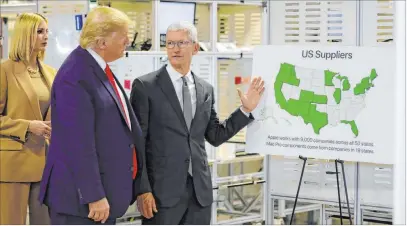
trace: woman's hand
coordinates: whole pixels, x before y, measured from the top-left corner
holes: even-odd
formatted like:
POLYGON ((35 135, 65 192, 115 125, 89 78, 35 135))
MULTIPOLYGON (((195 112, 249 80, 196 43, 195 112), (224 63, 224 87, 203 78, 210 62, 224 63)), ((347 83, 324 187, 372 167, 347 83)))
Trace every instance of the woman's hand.
POLYGON ((42 121, 34 120, 30 122, 28 129, 28 131, 38 136, 43 136, 43 137, 48 139, 50 137, 51 133, 51 125, 50 121, 42 121))

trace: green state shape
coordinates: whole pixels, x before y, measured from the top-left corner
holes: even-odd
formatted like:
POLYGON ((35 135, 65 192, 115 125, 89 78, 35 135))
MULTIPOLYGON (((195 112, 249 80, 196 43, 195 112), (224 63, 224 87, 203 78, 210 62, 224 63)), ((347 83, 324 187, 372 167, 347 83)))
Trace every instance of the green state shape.
POLYGON ((374 80, 378 77, 376 76, 378 76, 376 71, 377 70, 373 69, 371 71, 370 78, 372 83, 373 81, 374 80))
POLYGON ((334 76, 337 74, 337 73, 327 70, 324 71, 325 77, 325 86, 334 86, 333 81, 334 76))
POLYGON ((339 104, 341 100, 341 90, 340 88, 336 88, 333 94, 333 96, 337 104, 339 104))
POLYGON ((348 91, 351 87, 350 83, 347 76, 340 76, 338 73, 337 77, 342 83, 342 90, 344 91, 348 91))
POLYGON ((340 80, 342 81, 342 80, 346 78, 346 76, 342 76, 338 74, 336 77, 340 80))
POLYGON ((280 66, 280 69, 278 73, 276 78, 276 82, 280 82, 285 83, 296 86, 299 86, 301 80, 296 77, 295 66, 291 64, 286 63, 282 63, 280 66))
POLYGON ((300 116, 307 115, 309 110, 309 103, 293 99, 289 99, 287 102, 286 108, 285 110, 290 114, 294 116, 300 116))
POLYGON ((362 78, 362 79, 354 88, 354 95, 358 95, 365 94, 370 88, 374 86, 372 82, 376 79, 378 75, 377 74, 375 69, 372 69, 370 75, 367 77, 362 78))
POLYGON ((328 115, 325 113, 320 112, 316 110, 316 106, 317 105, 293 99, 289 99, 288 102, 287 112, 294 116, 298 116, 302 118, 303 119, 305 124, 311 124, 315 133, 320 135, 320 130, 327 125, 328 125, 328 115))
POLYGON ((313 101, 314 97, 314 92, 306 90, 302 90, 301 89, 300 94, 299 100, 305 102, 309 102, 309 103, 313 101))
POLYGON ((318 104, 327 104, 327 97, 326 95, 322 95, 314 94, 314 98, 312 102, 318 104))
POLYGON ((362 78, 361 82, 356 85, 354 89, 354 95, 358 95, 365 94, 367 90, 371 88, 372 86, 372 84, 370 82, 370 77, 364 77, 366 78, 362 78))
POLYGON ((348 78, 345 78, 342 84, 342 87, 343 91, 347 91, 350 90, 351 86, 349 81, 348 78))
POLYGON ((327 125, 328 125, 328 114, 323 112, 320 112, 316 110, 316 106, 315 104, 311 104, 309 109, 309 120, 312 126, 314 131, 316 134, 320 134, 320 130, 327 125))
POLYGON ((358 136, 359 132, 358 128, 355 121, 354 120, 350 121, 345 120, 341 120, 341 123, 347 124, 351 126, 351 129, 353 133, 355 136, 356 137, 358 136))
POLYGON ((282 63, 281 65, 274 84, 274 90, 276 101, 280 108, 287 111, 288 102, 284 95, 282 91, 282 88, 284 83, 295 86, 299 86, 300 82, 300 81, 296 76, 296 74, 294 65, 286 63, 282 63))

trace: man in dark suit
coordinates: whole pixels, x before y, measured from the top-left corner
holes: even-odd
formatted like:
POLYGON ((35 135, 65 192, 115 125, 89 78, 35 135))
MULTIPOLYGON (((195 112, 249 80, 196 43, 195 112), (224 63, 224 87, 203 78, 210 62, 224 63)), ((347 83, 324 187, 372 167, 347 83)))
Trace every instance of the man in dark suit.
POLYGON ((172 25, 167 29, 166 40, 167 53, 170 63, 159 70, 143 76, 134 81, 130 101, 142 128, 145 144, 145 164, 148 171, 144 171, 139 191, 144 194, 138 195, 137 202, 140 211, 144 217, 143 224, 209 224, 211 217, 211 205, 213 201, 211 177, 205 147, 205 139, 214 146, 219 146, 233 136, 253 120, 251 112, 257 105, 264 90, 264 82, 259 78, 254 78, 246 94, 238 91, 243 105, 226 120, 220 123, 214 107, 215 99, 213 86, 201 79, 190 71, 192 56, 198 52, 197 33, 196 28, 192 24, 185 22, 180 22, 172 25))
POLYGON ((97 7, 88 14, 80 38, 80 45, 67 58, 58 71, 53 85, 51 94, 52 116, 51 121, 52 125, 51 144, 41 183, 40 201, 49 207, 51 219, 51 224, 96 224, 100 223, 115 224, 115 219, 123 215, 131 204, 134 203, 142 169, 144 146, 140 127, 124 91, 107 64, 122 57, 126 46, 129 44, 128 33, 128 27, 131 22, 124 13, 109 7, 97 7))

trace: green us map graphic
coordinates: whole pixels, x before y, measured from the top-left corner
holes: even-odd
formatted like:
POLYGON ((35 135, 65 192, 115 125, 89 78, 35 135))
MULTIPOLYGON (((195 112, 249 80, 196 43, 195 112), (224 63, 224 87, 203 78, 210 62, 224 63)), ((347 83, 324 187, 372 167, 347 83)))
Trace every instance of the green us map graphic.
POLYGON ((300 67, 287 63, 281 63, 274 85, 275 99, 280 108, 293 116, 302 118, 305 124, 311 124, 315 134, 320 134, 321 129, 329 125, 336 126, 340 124, 347 124, 356 138, 359 134, 359 131, 356 120, 357 117, 365 107, 365 98, 371 88, 374 87, 374 81, 378 76, 375 69, 371 69, 371 72, 354 85, 351 84, 347 76, 330 70, 319 70, 300 67))

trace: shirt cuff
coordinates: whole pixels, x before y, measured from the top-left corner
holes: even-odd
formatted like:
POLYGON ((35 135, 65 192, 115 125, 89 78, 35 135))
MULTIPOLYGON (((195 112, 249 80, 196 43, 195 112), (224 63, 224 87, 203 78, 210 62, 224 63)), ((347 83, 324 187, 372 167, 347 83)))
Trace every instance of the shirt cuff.
POLYGON ((243 107, 240 107, 240 109, 244 115, 245 114, 248 118, 250 115, 250 113, 245 112, 243 109, 243 107))

